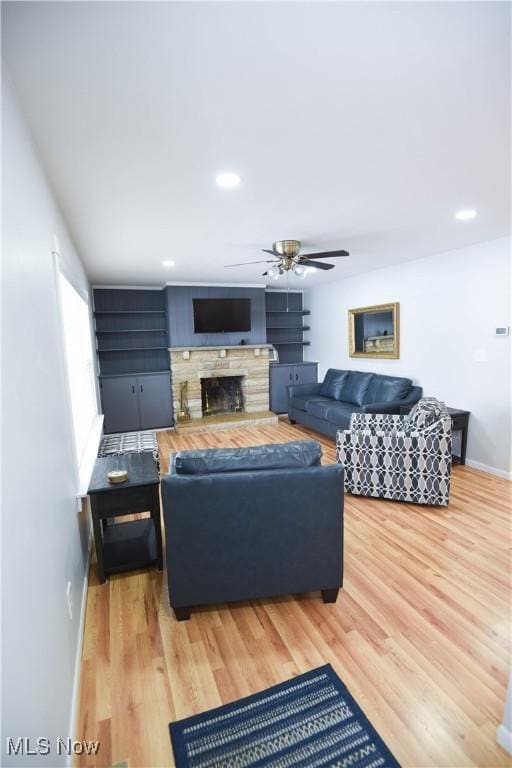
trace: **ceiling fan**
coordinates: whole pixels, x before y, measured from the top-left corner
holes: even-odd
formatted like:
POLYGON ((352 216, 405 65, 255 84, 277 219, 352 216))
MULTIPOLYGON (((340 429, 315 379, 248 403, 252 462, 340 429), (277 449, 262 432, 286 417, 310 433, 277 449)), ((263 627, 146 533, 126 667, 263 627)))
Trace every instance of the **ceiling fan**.
POLYGON ((266 253, 272 255, 272 259, 239 264, 225 265, 229 267, 243 266, 247 264, 256 264, 263 263, 273 265, 262 274, 277 280, 281 275, 292 272, 301 279, 305 277, 307 272, 306 267, 324 270, 331 270, 335 265, 316 261, 317 259, 343 257, 350 256, 347 250, 341 250, 304 254, 300 254, 302 243, 298 240, 283 240, 274 242, 272 249, 261 249, 266 253))

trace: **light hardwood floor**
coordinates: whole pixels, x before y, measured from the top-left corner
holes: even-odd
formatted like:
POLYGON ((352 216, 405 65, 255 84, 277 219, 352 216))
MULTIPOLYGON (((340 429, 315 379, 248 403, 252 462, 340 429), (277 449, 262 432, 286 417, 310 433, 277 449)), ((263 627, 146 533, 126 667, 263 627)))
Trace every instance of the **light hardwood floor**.
MULTIPOLYGON (((101 739, 97 758, 80 758, 80 766, 107 766, 126 759, 131 767, 173 765, 167 723, 258 691, 320 665, 330 662, 404 768, 481 766, 487 768, 512 764, 509 757, 495 743, 495 733, 502 716, 510 657, 510 483, 466 467, 454 467, 451 504, 442 509, 345 496, 345 582, 336 605, 324 605, 317 593, 197 610, 189 622, 177 622, 169 608, 165 573, 137 572, 116 576, 100 587, 92 565, 88 598, 82 668, 78 739, 101 739)), ((158 433, 165 470, 169 453, 177 449, 249 445, 320 436, 282 421, 276 426, 177 437, 172 431, 158 433)), ((334 462, 334 443, 322 439, 325 463, 334 462)))

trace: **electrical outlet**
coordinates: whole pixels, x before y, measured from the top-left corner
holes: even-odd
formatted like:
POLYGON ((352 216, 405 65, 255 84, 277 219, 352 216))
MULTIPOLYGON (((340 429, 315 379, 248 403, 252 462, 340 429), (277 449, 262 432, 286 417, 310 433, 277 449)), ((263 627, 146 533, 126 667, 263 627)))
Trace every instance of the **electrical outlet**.
POLYGON ((72 620, 73 618, 73 605, 71 588, 72 586, 71 581, 68 581, 66 592, 66 594, 68 609, 69 619, 72 620))

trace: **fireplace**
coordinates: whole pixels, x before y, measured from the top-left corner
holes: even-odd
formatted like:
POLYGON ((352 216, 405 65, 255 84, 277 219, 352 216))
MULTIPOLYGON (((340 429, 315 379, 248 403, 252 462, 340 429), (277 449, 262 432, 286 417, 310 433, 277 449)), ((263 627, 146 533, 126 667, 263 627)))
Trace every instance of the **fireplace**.
POLYGON ((244 411, 244 401, 242 384, 244 376, 221 376, 216 377, 201 378, 201 395, 202 413, 204 417, 215 415, 231 413, 239 413, 244 411))
POLYGON ((175 430, 180 433, 211 431, 234 428, 242 422, 245 426, 260 424, 277 424, 277 416, 269 412, 269 369, 271 346, 267 344, 255 345, 246 344, 237 346, 177 347, 170 348, 171 378, 174 414, 178 415, 183 407, 183 385, 186 384, 185 402, 190 418, 184 421, 176 419, 175 430), (206 394, 208 395, 208 412, 213 417, 205 416, 206 394), (218 389, 227 386, 228 391, 221 394, 218 389))

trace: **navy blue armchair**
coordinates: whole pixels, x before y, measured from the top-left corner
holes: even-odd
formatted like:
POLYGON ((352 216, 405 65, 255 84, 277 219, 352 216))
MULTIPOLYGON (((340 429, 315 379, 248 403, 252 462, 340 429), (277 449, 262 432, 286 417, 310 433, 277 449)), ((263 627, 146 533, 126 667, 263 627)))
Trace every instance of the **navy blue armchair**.
POLYGON ((189 619, 192 606, 263 598, 277 595, 321 590, 325 602, 334 602, 342 585, 343 563, 343 468, 339 465, 320 466, 321 446, 313 441, 300 441, 292 443, 239 449, 216 449, 180 452, 171 457, 169 474, 162 479, 162 493, 170 603, 178 620, 189 619))

